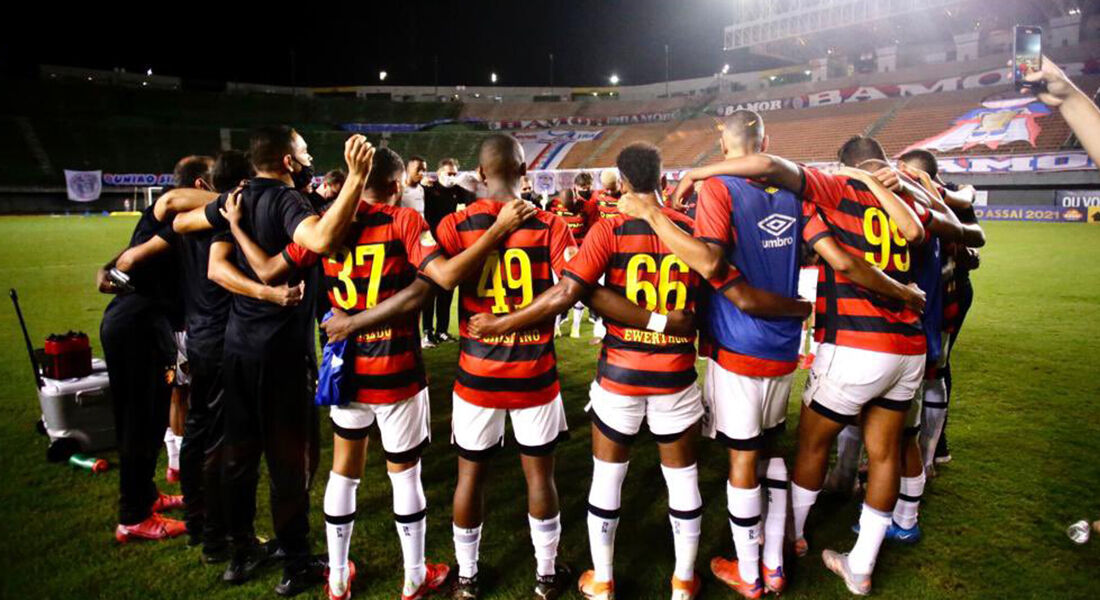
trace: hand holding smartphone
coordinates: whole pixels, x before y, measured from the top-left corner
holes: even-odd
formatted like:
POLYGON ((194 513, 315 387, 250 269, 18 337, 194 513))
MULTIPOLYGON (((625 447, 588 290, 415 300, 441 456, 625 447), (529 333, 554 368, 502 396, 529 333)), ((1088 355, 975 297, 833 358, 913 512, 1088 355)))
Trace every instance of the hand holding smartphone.
POLYGON ((1013 30, 1013 55, 1012 59, 1013 81, 1017 92, 1029 91, 1036 92, 1043 90, 1043 82, 1028 82, 1025 78, 1029 73, 1041 71, 1042 65, 1042 31, 1040 27, 1016 25, 1013 30))

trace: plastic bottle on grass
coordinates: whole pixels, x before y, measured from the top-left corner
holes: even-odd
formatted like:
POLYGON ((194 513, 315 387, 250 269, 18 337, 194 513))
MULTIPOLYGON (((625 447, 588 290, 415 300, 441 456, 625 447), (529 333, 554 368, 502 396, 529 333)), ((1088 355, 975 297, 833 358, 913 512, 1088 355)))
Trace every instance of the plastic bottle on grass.
POLYGON ((98 459, 94 457, 78 453, 72 455, 69 459, 69 464, 75 468, 87 470, 94 474, 102 473, 108 470, 110 464, 104 459, 98 459))

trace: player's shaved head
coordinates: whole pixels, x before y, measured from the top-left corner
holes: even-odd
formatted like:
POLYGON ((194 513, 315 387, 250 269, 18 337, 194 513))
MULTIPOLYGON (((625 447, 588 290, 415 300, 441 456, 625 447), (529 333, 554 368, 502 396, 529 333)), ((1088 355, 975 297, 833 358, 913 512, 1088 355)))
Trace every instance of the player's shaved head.
POLYGON ((387 147, 376 148, 370 172, 365 183, 365 188, 374 192, 387 194, 398 189, 397 183, 401 180, 405 171, 405 165, 401 157, 394 151, 387 147))
POLYGON ((911 166, 926 172, 934 181, 938 176, 938 163, 934 154, 930 151, 926 149, 914 149, 906 152, 900 156, 900 160, 911 166))
POLYGON ((850 138, 843 144, 838 152, 838 159, 844 166, 864 168, 863 163, 870 161, 879 161, 885 165, 890 164, 880 143, 875 138, 857 135, 850 138))
POLYGON ((486 138, 481 144, 479 151, 479 169, 486 181, 497 181, 505 184, 509 187, 516 186, 526 171, 525 159, 522 147, 518 141, 510 135, 502 134, 493 134, 486 138))
POLYGON ((741 109, 735 111, 724 119, 721 124, 723 135, 727 144, 733 144, 750 149, 754 152, 759 152, 762 148, 765 136, 764 122, 762 117, 756 112, 751 110, 741 109))

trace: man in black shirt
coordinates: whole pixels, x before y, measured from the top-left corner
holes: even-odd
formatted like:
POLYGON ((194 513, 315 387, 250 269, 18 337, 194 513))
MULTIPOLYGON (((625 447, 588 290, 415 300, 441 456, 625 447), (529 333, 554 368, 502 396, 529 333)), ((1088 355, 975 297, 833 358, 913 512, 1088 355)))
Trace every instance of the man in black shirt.
MULTIPOLYGON (((308 535, 309 490, 311 474, 317 465, 318 414, 308 391, 312 321, 311 306, 285 307, 237 294, 233 296, 226 328, 223 361, 225 425, 223 491, 233 558, 223 577, 229 583, 243 583, 266 556, 266 551, 256 546, 254 530, 255 500, 260 458, 265 455, 271 482, 271 510, 278 547, 286 556, 283 578, 275 592, 290 596, 322 580, 322 571, 310 561, 308 535)), ((374 151, 362 136, 351 136, 344 148, 350 173, 334 204, 319 218, 295 184, 311 161, 304 139, 289 127, 266 127, 253 133, 249 155, 257 175, 241 190, 242 229, 269 254, 278 254, 292 241, 317 253, 326 253, 345 235, 354 215, 374 151)), ((177 216, 174 227, 183 232, 212 227, 218 231, 211 246, 209 268, 212 273, 231 263, 253 283, 260 281, 242 253, 234 248, 227 224, 219 209, 224 206, 224 195, 202 209, 177 216)))
MULTIPOLYGON (((444 217, 455 212, 458 205, 472 204, 476 199, 476 195, 458 184, 459 162, 453 158, 443 158, 437 168, 437 180, 433 184, 424 179, 424 216, 433 234, 444 217)), ((424 336, 421 346, 429 348, 452 339, 448 332, 453 295, 453 290, 439 290, 433 300, 429 300, 423 311, 423 324, 424 336)))
POLYGON ((159 493, 153 480, 160 446, 168 418, 170 395, 169 374, 175 367, 176 345, 172 333, 174 328, 183 326, 173 253, 176 237, 170 226, 155 217, 153 207, 149 207, 143 213, 133 231, 128 250, 100 269, 96 278, 101 292, 116 294, 105 310, 100 330, 100 337, 108 367, 119 452, 119 523, 114 534, 121 543, 137 539, 164 539, 182 534, 185 530, 184 522, 162 517, 157 512, 182 506, 182 498, 159 493), (129 283, 121 284, 109 274, 115 268, 128 274, 129 283), (137 263, 131 261, 146 254, 152 257, 137 263))

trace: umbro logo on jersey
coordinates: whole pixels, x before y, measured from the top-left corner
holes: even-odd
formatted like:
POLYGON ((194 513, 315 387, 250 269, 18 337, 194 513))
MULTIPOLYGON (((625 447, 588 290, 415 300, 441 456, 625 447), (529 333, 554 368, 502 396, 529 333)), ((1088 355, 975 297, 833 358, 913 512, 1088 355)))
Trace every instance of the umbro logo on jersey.
POLYGON ((758 227, 770 234, 776 237, 780 236, 790 228, 795 222, 795 218, 778 213, 774 213, 758 222, 758 227))

